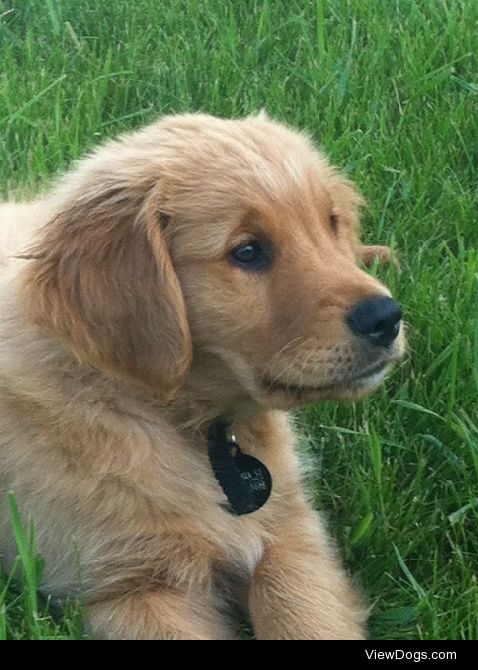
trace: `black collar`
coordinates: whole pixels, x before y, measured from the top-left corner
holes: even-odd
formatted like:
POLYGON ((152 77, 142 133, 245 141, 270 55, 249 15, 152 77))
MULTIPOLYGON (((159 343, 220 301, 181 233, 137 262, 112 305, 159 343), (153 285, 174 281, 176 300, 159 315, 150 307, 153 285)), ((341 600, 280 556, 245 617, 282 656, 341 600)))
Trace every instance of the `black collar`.
POLYGON ((234 438, 228 438, 229 424, 225 419, 219 418, 209 426, 207 439, 208 445, 208 453, 212 469, 217 480, 228 500, 227 511, 238 516, 252 513, 259 509, 268 501, 272 488, 272 479, 269 471, 263 463, 254 457, 243 453, 234 438))

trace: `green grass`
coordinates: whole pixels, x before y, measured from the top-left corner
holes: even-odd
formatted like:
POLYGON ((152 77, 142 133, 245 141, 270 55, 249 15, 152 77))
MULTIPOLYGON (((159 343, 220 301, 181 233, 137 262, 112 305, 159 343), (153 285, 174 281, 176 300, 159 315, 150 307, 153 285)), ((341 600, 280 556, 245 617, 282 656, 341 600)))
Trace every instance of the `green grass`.
POLYGON ((54 609, 46 599, 42 600, 38 590, 42 577, 44 565, 43 561, 35 549, 34 529, 24 527, 19 508, 13 494, 7 494, 9 510, 18 551, 18 557, 8 577, 0 575, 0 640, 19 639, 49 640, 54 639, 79 639, 83 632, 81 603, 68 603, 56 617, 52 616, 54 609))
MULTIPOLYGON (((363 222, 366 241, 391 244, 400 255, 400 266, 378 271, 404 306, 410 343, 408 359, 373 398, 353 406, 326 405, 304 409, 299 418, 313 466, 312 476, 317 505, 325 511, 350 568, 358 573, 369 602, 375 603, 371 634, 376 638, 478 639, 478 411, 478 232, 477 227, 478 3, 472 0, 183 0, 113 0, 0 0, 0 191, 34 191, 94 144, 125 129, 137 127, 167 112, 198 110, 233 117, 266 107, 273 116, 310 131, 360 186, 370 205, 363 222)), ((39 575, 26 548, 17 568, 26 575, 25 591, 0 580, 0 637, 77 637, 81 629, 78 612, 71 610, 61 618, 45 616, 45 604, 34 603, 34 583, 39 575)))

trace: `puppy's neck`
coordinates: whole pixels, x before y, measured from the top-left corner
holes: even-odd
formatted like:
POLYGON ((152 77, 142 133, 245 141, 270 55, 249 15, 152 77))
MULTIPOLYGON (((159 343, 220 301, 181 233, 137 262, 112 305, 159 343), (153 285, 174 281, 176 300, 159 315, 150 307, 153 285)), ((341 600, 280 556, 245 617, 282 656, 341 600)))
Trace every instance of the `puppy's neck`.
POLYGON ((167 407, 166 411, 169 420, 183 432, 198 432, 205 434, 209 425, 220 417, 224 418, 231 423, 243 423, 254 419, 264 411, 259 405, 246 395, 239 392, 236 397, 214 397, 212 393, 207 397, 198 398, 194 393, 186 390, 181 396, 167 407))

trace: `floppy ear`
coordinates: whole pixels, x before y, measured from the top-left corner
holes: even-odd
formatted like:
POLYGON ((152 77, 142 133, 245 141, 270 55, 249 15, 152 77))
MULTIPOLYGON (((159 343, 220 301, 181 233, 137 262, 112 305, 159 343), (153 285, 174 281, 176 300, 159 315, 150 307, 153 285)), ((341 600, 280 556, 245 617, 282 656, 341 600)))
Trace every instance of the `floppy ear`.
POLYGON ((172 397, 187 373, 191 362, 192 350, 185 305, 180 285, 174 270, 161 226, 159 185, 144 198, 127 194, 127 189, 98 189, 94 195, 78 198, 64 209, 44 228, 25 277, 23 288, 28 313, 33 322, 61 339, 82 361, 123 380, 152 391, 166 401, 172 397))
POLYGON ((375 260, 377 260, 382 264, 390 262, 392 258, 392 254, 390 248, 386 246, 366 246, 362 245, 360 248, 359 253, 362 262, 368 267, 372 265, 375 260))
POLYGON ((359 233, 359 210, 367 204, 351 181, 341 175, 335 174, 333 180, 334 188, 339 206, 341 216, 347 220, 352 231, 352 238, 355 254, 357 259, 369 267, 377 260, 384 265, 392 260, 392 253, 389 247, 385 246, 368 246, 360 244, 359 233))

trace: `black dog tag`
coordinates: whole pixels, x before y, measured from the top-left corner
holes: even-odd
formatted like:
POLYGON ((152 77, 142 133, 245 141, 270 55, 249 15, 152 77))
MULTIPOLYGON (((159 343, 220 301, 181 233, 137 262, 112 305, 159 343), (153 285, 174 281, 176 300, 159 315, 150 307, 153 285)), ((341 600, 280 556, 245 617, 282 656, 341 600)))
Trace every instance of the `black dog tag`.
POLYGON ((216 478, 227 498, 229 503, 227 510, 236 515, 242 515, 251 513, 257 510, 267 502, 272 489, 272 478, 266 466, 259 460, 249 455, 242 453, 237 443, 227 440, 226 432, 227 426, 223 420, 211 424, 208 433, 208 452, 211 466, 216 478))

